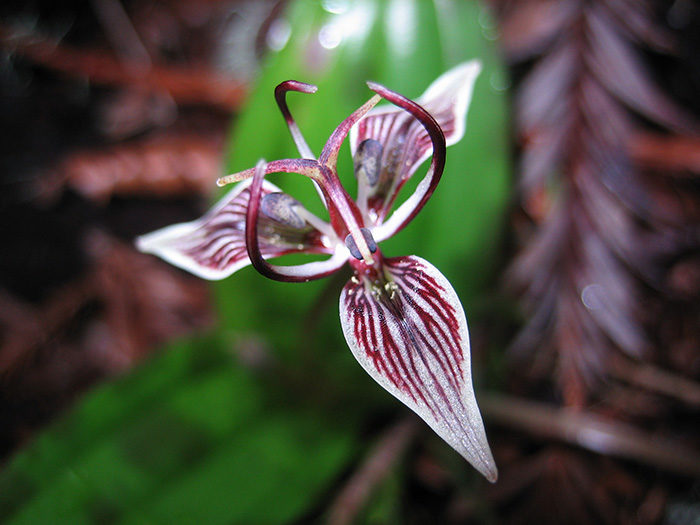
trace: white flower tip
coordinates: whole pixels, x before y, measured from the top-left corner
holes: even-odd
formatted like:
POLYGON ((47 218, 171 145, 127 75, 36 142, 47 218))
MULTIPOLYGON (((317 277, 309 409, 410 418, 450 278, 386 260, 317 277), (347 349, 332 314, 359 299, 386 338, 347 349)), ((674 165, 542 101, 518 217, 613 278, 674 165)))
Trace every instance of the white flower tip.
POLYGON ((482 66, 478 58, 470 61, 464 62, 452 68, 444 73, 431 84, 420 98, 421 100, 426 101, 441 95, 445 96, 451 93, 465 91, 469 93, 475 80, 481 72, 482 66))
POLYGON ((498 470, 494 463, 485 475, 484 473, 487 480, 492 483, 496 483, 498 479, 498 470))
POLYGON ((482 474, 489 482, 494 483, 498 480, 498 470, 490 450, 487 443, 484 448, 481 452, 483 452, 477 458, 472 457, 470 462, 478 472, 482 474))
POLYGON ((455 69, 462 69, 466 78, 469 78, 478 76, 482 69, 482 62, 478 59, 474 59, 458 65, 455 69))
POLYGON ((448 433, 442 437, 480 473, 491 483, 495 483, 498 478, 498 470, 490 448, 480 413, 470 380, 464 387, 462 397, 467 407, 468 415, 466 420, 467 424, 463 428, 463 433, 455 435, 448 433))
POLYGON ((231 274, 237 267, 218 269, 205 266, 199 263, 190 255, 184 253, 178 244, 192 235, 199 225, 199 220, 188 223, 183 223, 172 225, 156 231, 137 237, 134 242, 137 249, 142 252, 154 255, 163 259, 171 264, 207 280, 219 280, 231 274))
POLYGON ((141 236, 140 236, 135 239, 134 243, 138 251, 145 253, 153 253, 153 249, 152 234, 146 234, 141 236))
POLYGON ((445 73, 440 78, 446 77, 456 83, 458 88, 466 89, 473 83, 480 73, 482 69, 482 63, 477 58, 469 61, 461 63, 445 73))

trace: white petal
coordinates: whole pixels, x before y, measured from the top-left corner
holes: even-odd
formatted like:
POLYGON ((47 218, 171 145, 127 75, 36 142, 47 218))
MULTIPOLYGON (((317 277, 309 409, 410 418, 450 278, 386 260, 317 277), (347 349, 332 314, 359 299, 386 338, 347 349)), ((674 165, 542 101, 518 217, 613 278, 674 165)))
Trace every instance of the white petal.
POLYGON ((493 482, 497 477, 497 469, 490 450, 472 385, 468 331, 465 315, 456 293, 445 277, 432 265, 418 256, 384 259, 386 278, 375 282, 352 280, 345 285, 340 300, 340 318, 346 340, 353 354, 363 368, 382 386, 419 415, 441 437, 488 479, 493 482))
MULTIPOLYGON (((205 279, 219 280, 250 264, 245 241, 245 223, 250 191, 251 178, 238 184, 227 194, 204 216, 194 221, 173 225, 139 237, 135 242, 139 250, 159 256, 170 263, 205 279)), ((269 219, 260 219, 266 221, 259 238, 263 257, 274 257, 290 253, 306 252, 315 253, 333 253, 332 249, 321 244, 322 234, 311 225, 302 230, 296 230, 280 225, 269 219)), ((274 184, 263 181, 263 195, 281 191, 274 184)), ((302 210, 308 223, 310 212, 302 210)))

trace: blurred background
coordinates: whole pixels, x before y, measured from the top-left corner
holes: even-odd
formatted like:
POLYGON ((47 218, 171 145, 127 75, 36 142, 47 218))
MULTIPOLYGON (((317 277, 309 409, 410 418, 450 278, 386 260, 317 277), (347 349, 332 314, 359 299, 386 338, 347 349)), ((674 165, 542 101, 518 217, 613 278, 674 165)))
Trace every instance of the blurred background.
MULTIPOLYGON (((290 1, 101 0, 59 2, 5 0, 0 7, 0 210, 4 244, 0 252, 0 521, 4 523, 574 523, 700 523, 700 300, 699 186, 700 162, 700 8, 692 0, 290 1), (456 287, 470 323, 475 387, 501 478, 491 486, 410 412, 374 383, 356 364, 340 333, 337 298, 348 274, 302 285, 270 282, 249 268, 220 283, 207 283, 133 249, 135 236, 201 215, 217 197, 216 177, 268 160, 297 155, 271 94, 276 83, 291 78, 319 85, 317 95, 290 95, 290 107, 313 150, 318 151, 336 125, 370 95, 363 81, 371 79, 415 98, 445 69, 474 57, 483 61, 463 141, 449 150, 445 175, 433 198, 409 228, 382 245, 387 256, 418 254, 434 263, 456 287)), ((274 181, 317 213, 321 207, 307 181, 279 174, 274 181)), ((349 192, 355 191, 348 146, 339 160, 349 192)))

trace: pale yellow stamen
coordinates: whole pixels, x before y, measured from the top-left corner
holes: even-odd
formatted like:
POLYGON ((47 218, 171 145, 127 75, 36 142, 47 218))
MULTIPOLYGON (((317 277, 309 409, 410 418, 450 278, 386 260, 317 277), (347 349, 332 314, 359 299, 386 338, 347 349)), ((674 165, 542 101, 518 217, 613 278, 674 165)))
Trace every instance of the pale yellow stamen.
POLYGON ((253 177, 255 173, 255 169, 249 169, 241 172, 232 174, 222 177, 218 178, 216 182, 217 186, 221 187, 232 183, 236 183, 253 177))

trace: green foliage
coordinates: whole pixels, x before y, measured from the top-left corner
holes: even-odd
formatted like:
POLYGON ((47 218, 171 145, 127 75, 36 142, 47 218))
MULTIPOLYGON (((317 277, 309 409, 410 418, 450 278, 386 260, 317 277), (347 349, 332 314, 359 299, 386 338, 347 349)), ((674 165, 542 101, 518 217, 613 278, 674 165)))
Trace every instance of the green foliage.
MULTIPOLYGON (((295 285, 267 281, 249 268, 214 286, 224 328, 206 339, 181 342, 124 377, 91 393, 71 412, 14 459, 0 475, 0 520, 4 523, 172 523, 201 521, 207 523, 276 523, 292 521, 307 512, 357 454, 361 419, 371 405, 373 411, 397 408, 397 403, 361 371, 348 352, 339 327, 337 301, 342 279, 295 285), (275 376, 262 377, 237 364, 229 350, 240 337, 254 337, 273 354, 275 376)), ((485 66, 476 86, 464 141, 448 150, 447 169, 434 197, 408 228, 382 246, 388 256, 417 254, 431 261, 445 273, 467 305, 482 292, 492 266, 507 197, 508 179, 505 95, 490 85, 505 74, 491 43, 483 35, 477 19, 485 17, 476 2, 354 1, 348 14, 330 14, 317 1, 292 2, 288 14, 292 34, 285 48, 269 55, 247 106, 234 123, 227 169, 231 172, 253 166, 260 157, 268 160, 298 156, 272 96, 275 84, 290 77, 319 85, 317 95, 289 94, 290 106, 312 149, 317 153, 334 127, 371 95, 364 82, 372 79, 415 98, 442 72, 463 60, 480 58, 485 66), (332 50, 319 45, 319 31, 331 24, 345 24, 351 34, 332 50)), ((397 519, 398 480, 391 478, 376 496, 367 514, 368 523, 397 519)), ((310 182, 299 175, 278 175, 271 179, 322 216, 322 209, 310 182)), ((355 191, 349 149, 346 145, 340 161, 341 176, 351 192, 355 191)))
POLYGON ((401 518, 401 513, 400 504, 402 495, 401 493, 402 489, 401 478, 404 472, 398 465, 374 491, 363 512, 355 522, 370 525, 384 525, 399 524, 407 521, 401 518))
POLYGON ((0 475, 0 519, 3 523, 186 522, 201 520, 206 523, 277 523, 291 520, 311 504, 356 449, 350 427, 334 418, 326 418, 311 407, 275 400, 273 379, 263 379, 240 367, 218 339, 211 337, 175 345, 127 376, 94 392, 73 412, 19 455, 0 475), (270 505, 270 494, 275 494, 274 505, 270 505))

